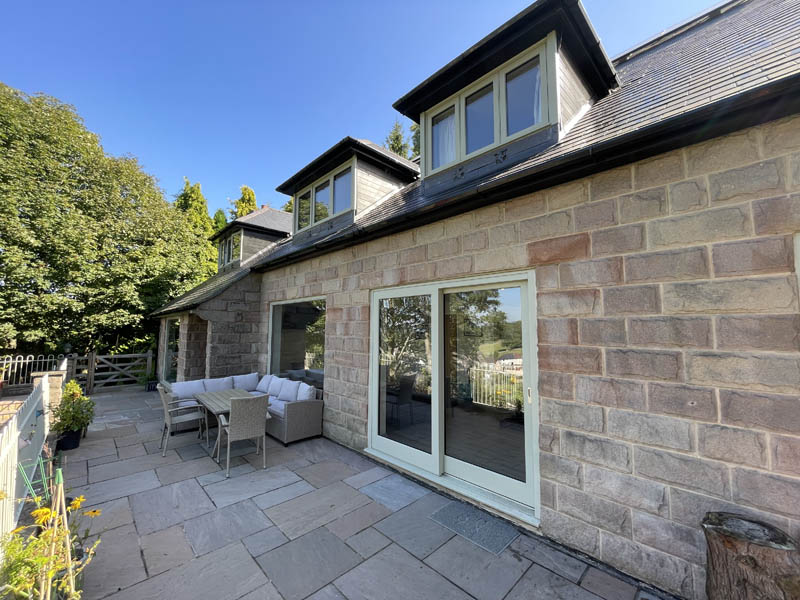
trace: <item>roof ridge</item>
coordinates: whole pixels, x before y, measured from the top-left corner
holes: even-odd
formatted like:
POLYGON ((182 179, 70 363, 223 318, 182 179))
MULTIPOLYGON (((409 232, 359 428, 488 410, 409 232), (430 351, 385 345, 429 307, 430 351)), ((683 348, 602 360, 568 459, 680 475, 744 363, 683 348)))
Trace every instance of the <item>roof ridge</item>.
POLYGON ((721 16, 730 10, 740 5, 750 2, 752 0, 725 0, 704 11, 680 22, 637 44, 613 58, 612 63, 615 67, 655 48, 696 27, 721 16))

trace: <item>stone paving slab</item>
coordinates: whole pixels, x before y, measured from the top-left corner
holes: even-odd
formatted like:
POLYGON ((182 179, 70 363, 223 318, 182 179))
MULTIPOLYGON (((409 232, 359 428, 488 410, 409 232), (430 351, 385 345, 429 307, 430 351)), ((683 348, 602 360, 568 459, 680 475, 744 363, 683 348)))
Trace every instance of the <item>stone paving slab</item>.
POLYGON ((494 554, 499 555, 519 534, 515 527, 503 520, 490 515, 484 511, 463 502, 453 502, 446 505, 431 515, 432 520, 468 539, 475 544, 494 554))
POLYGON ((293 445, 292 448, 304 456, 303 457, 313 463, 332 460, 337 460, 352 467, 358 471, 364 471, 375 467, 377 464, 363 455, 356 452, 325 438, 320 437, 303 441, 302 443, 293 445))
POLYGON ((84 441, 93 441, 136 434, 137 430, 135 425, 124 425, 126 426, 119 427, 107 426, 101 429, 96 429, 92 430, 91 425, 84 441))
POLYGON ((538 564, 534 564, 507 595, 505 600, 529 600, 533 598, 555 598, 561 600, 598 600, 598 596, 580 587, 574 583, 546 569, 538 564))
MULTIPOLYGON (((179 434, 170 436, 167 445, 168 450, 173 450, 185 446, 193 445, 199 443, 200 439, 197 435, 197 432, 186 432, 188 433, 179 434)), ((149 441, 144 444, 148 454, 154 454, 159 453, 163 450, 160 447, 158 436, 156 439, 149 441)))
POLYGON ((364 558, 368 558, 392 543, 389 539, 375 529, 370 527, 347 539, 346 543, 364 558))
POLYGON ((203 439, 202 443, 195 444, 178 448, 176 449, 177 453, 181 456, 182 460, 186 461, 206 457, 210 457, 213 447, 207 448, 203 439))
POLYGON ((103 440, 92 441, 82 440, 81 445, 76 449, 63 452, 69 461, 75 461, 86 460, 104 456, 112 455, 116 456, 116 447, 113 439, 101 439, 103 440))
POLYGON ((145 455, 146 451, 142 442, 137 444, 133 444, 129 446, 124 446, 117 449, 117 453, 120 460, 123 460, 136 457, 145 455))
POLYGON ((479 600, 502 600, 531 565, 531 561, 510 550, 506 550, 498 555, 479 547, 466 538, 457 535, 424 560, 424 562, 479 600))
POLYGON ((290 500, 315 490, 314 486, 303 480, 286 486, 254 497, 253 500, 259 508, 263 510, 290 500))
POLYGON ((125 460, 118 460, 114 462, 96 466, 89 466, 89 479, 90 483, 95 483, 144 471, 156 469, 157 467, 182 462, 176 451, 170 450, 162 458, 161 454, 153 455, 145 455, 125 460))
POLYGON ((131 504, 137 528, 140 536, 163 529, 208 512, 215 510, 215 506, 195 480, 192 479, 136 494, 131 497, 131 504))
POLYGON ((392 472, 381 467, 374 467, 342 480, 347 484, 354 488, 359 489, 386 477, 392 474, 392 472))
POLYGON ((341 482, 308 493, 291 501, 267 509, 265 513, 290 539, 294 539, 331 522, 344 515, 370 502, 368 497, 341 482))
POLYGON ((142 432, 122 437, 115 437, 114 441, 117 447, 119 448, 130 445, 141 444, 155 440, 158 441, 161 435, 160 427, 158 430, 152 431, 142 432))
POLYGON ((331 584, 316 592, 307 598, 307 600, 348 600, 335 586, 331 584))
POLYGON ((87 460, 87 465, 89 468, 101 465, 119 460, 118 452, 115 453, 90 459, 87 460))
POLYGON ((279 468, 272 470, 258 470, 239 476, 208 485, 204 489, 217 507, 222 507, 277 489, 301 480, 293 471, 279 468))
POLYGON ((139 550, 138 537, 134 526, 130 524, 103 533, 95 556, 86 568, 84 575, 84 583, 83 600, 94 600, 130 586, 146 579, 147 575, 139 550))
POLYGON ((323 528, 319 528, 272 551, 259 558, 258 562, 285 600, 300 600, 321 588, 359 564, 361 558, 338 538, 323 528))
POLYGON ((425 495, 430 491, 420 485, 413 482, 398 474, 393 474, 361 488, 360 491, 393 511, 399 510, 425 495))
POLYGON ((257 506, 250 500, 245 501, 216 510, 186 521, 184 525, 185 534, 194 552, 198 556, 208 553, 260 531, 264 530, 272 526, 271 522, 257 506))
POLYGON ((581 587, 586 589, 606 600, 633 600, 638 589, 632 585, 596 568, 591 567, 586 573, 581 581, 581 587))
POLYGON ((268 583, 267 578, 246 550, 242 544, 238 542, 190 561, 111 596, 109 600, 196 600, 202 598, 217 600, 236 600, 268 583))
MULTIPOLYGON (((201 486, 207 486, 218 482, 225 481, 226 478, 225 469, 195 478, 201 486)), ((229 474, 231 479, 253 472, 255 469, 248 463, 233 466, 233 458, 229 474)))
POLYGON ((417 558, 421 559, 427 556, 455 535, 452 531, 434 522, 430 517, 433 513, 452 501, 438 494, 431 493, 425 496, 376 524, 375 528, 401 546, 417 558))
POLYGON ((242 541, 252 556, 258 557, 270 551, 287 542, 289 540, 283 534, 278 527, 272 526, 242 539, 242 541))
POLYGON ((268 581, 268 583, 238 599, 240 600, 283 600, 279 593, 272 583, 268 581))
MULTIPOLYGON (((336 580, 333 584, 350 600, 396 600, 400 598, 417 599, 456 600, 469 600, 468 595, 432 569, 395 544, 387 547, 336 580)), ((540 596, 544 600, 550 596, 540 596)))
POLYGON ((374 502, 369 503, 345 515, 326 525, 327 528, 338 537, 342 539, 346 539, 392 514, 390 510, 381 504, 374 502))
POLYGON ((145 471, 139 473, 78 487, 73 491, 77 495, 85 495, 87 503, 98 504, 147 490, 151 490, 159 487, 160 483, 157 478, 154 471, 145 471))
POLYGON ((519 553, 534 562, 552 571, 573 582, 578 583, 589 565, 584 562, 529 536, 520 536, 510 545, 510 549, 519 553))
POLYGON ((194 558, 194 554, 181 526, 178 525, 140 537, 140 543, 143 557, 150 577, 159 574, 175 567, 186 563, 194 558))
MULTIPOLYGON (((137 432, 141 433, 154 432, 161 432, 163 427, 163 423, 160 419, 159 421, 145 421, 137 422, 135 425, 137 432)), ((163 416, 163 410, 162 412, 162 418, 163 416)))
POLYGON ((316 488, 321 488, 341 480, 352 476, 358 473, 355 469, 338 461, 322 461, 324 462, 315 463, 303 468, 295 469, 296 473, 316 488))
POLYGON ((203 458, 185 461, 157 468, 156 473, 162 485, 166 485, 193 478, 220 470, 220 466, 212 459, 207 456, 203 458))
POLYGON ((79 525, 78 529, 82 531, 88 527, 90 531, 90 535, 98 535, 105 531, 133 523, 133 517, 128 498, 124 497, 122 498, 91 506, 85 506, 83 511, 76 514, 83 515, 76 521, 79 525), (90 518, 81 514, 90 509, 96 509, 102 511, 98 517, 90 518))

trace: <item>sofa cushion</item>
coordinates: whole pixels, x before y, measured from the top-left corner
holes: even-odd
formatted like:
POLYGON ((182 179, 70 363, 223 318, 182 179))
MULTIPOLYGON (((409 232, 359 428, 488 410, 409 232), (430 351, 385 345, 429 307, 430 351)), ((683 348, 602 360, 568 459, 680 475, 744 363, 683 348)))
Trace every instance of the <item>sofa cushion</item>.
POLYGON ((270 405, 268 409, 269 412, 281 417, 283 417, 285 408, 285 402, 278 399, 274 397, 269 397, 270 405))
POLYGON ((251 374, 233 376, 233 388, 241 389, 248 391, 252 391, 256 390, 259 380, 257 373, 249 373, 251 374))
POLYGON ((297 401, 314 400, 316 397, 316 388, 312 386, 305 383, 301 382, 297 394, 297 401))
POLYGON ((204 379, 203 383, 205 387, 205 391, 210 392, 214 392, 232 389, 233 387, 233 378, 231 377, 222 378, 204 379))
POLYGON ((260 380, 256 388, 257 391, 265 393, 268 393, 270 384, 273 377, 271 374, 265 374, 260 380))
POLYGON ((302 382, 297 381, 285 380, 282 385, 278 397, 280 401, 293 402, 298 399, 298 390, 302 382))
POLYGON ((269 385, 268 394, 272 396, 278 397, 282 386, 285 380, 285 379, 275 376, 273 376, 269 385))
POLYGON ((176 382, 171 384, 171 392, 178 399, 191 399, 197 394, 202 393, 206 391, 202 380, 196 380, 192 381, 176 382))
POLYGON ((199 406, 201 405, 195 400, 182 400, 177 403, 178 408, 185 408, 199 406))

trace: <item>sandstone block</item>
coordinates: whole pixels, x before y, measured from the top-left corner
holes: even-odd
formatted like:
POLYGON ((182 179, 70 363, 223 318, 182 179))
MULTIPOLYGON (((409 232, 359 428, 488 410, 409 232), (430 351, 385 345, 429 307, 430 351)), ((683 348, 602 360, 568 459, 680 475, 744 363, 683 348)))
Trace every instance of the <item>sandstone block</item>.
POLYGON ((539 429, 539 446, 540 450, 554 454, 560 454, 560 431, 558 428, 548 425, 540 424, 539 429))
POLYGON ((580 231, 596 229, 617 224, 617 214, 616 203, 614 199, 609 199, 579 206, 574 209, 576 231, 580 231))
MULTIPOLYGON (((521 268, 527 266, 527 258, 524 251, 520 248, 508 247, 503 248, 498 248, 479 253, 474 256, 475 272, 495 271, 516 268, 521 268)), ((458 257, 461 258, 470 258, 468 257, 458 257)))
POLYGON ((714 270, 717 277, 726 276, 786 272, 791 272, 794 264, 792 239, 788 236, 780 236, 720 244, 715 245, 712 249, 714 270))
POLYGON ((640 475, 668 483, 672 483, 687 488, 697 490, 725 498, 730 498, 729 474, 727 466, 721 463, 696 458, 691 456, 636 446, 634 450, 635 473, 640 475))
POLYGON ((505 212, 506 220, 511 221, 515 221, 531 217, 542 214, 546 212, 546 195, 542 192, 538 192, 508 201, 505 205, 505 212))
POLYGON ((648 386, 648 405, 650 411, 692 418, 698 420, 717 421, 717 407, 714 389, 687 385, 650 382, 648 386))
POLYGON ((762 142, 765 155, 770 156, 782 154, 800 149, 800 119, 795 115, 786 118, 766 123, 761 127, 762 133, 762 142))
POLYGON ((590 239, 588 234, 584 233, 528 243, 527 247, 528 261, 529 265, 536 265, 574 260, 588 257, 590 252, 590 239))
POLYGON ((630 282, 663 281, 705 278, 709 276, 709 264, 706 249, 702 247, 681 249, 625 256, 625 266, 626 280, 630 282))
POLYGON ((598 200, 622 194, 628 192, 632 189, 632 166, 625 166, 603 172, 591 178, 591 196, 592 200, 598 200))
POLYGON ((438 261, 434 263, 435 267, 435 277, 449 277, 471 273, 472 271, 472 256, 459 256, 438 261))
POLYGON ((583 466, 579 462, 559 456, 545 452, 540 452, 540 468, 542 477, 556 482, 580 488, 583 481, 583 466))
POLYGON ((677 150, 636 164, 634 171, 635 188, 640 189, 653 187, 680 180, 685 177, 684 161, 682 151, 677 150))
POLYGON ((670 417, 615 409, 611 409, 608 414, 608 433, 621 438, 640 443, 655 446, 688 451, 693 450, 694 432, 692 424, 687 421, 670 417))
POLYGON ((542 505, 555 510, 556 504, 556 484, 546 479, 540 479, 540 500, 542 505))
POLYGON ((593 556, 599 557, 600 551, 600 530, 584 522, 547 508, 542 508, 541 531, 548 537, 593 556))
POLYGON ((747 353, 699 352, 690 352, 687 359, 688 380, 694 383, 751 388, 757 390, 791 393, 800 392, 800 355, 782 355, 747 353))
POLYGON ((754 427, 795 434, 800 434, 800 398, 793 396, 770 394, 739 390, 720 390, 720 400, 721 422, 749 428, 754 427))
POLYGON ((719 349, 752 350, 795 351, 800 350, 800 315, 735 316, 722 316, 717 318, 717 341, 719 349))
POLYGON ((584 471, 584 489, 587 493, 604 497, 634 508, 642 510, 665 517, 669 516, 669 505, 668 488, 663 484, 625 474, 586 465, 584 471))
POLYGON ((800 231, 800 194, 794 194, 790 196, 781 196, 753 201, 753 213, 755 232, 759 235, 773 233, 789 233, 800 231))
POLYGON ((771 439, 772 470, 796 476, 800 476, 800 437, 796 437, 773 435, 771 439))
POLYGON ((767 465, 767 440, 765 434, 747 429, 735 428, 717 425, 698 425, 698 450, 701 455, 723 461, 762 467, 767 465))
POLYGON ((610 349, 606 351, 606 364, 607 374, 622 377, 668 380, 682 380, 684 372, 683 357, 681 352, 648 350, 610 349))
POLYGON ((704 177, 700 177, 693 179, 673 184, 669 186, 669 194, 671 213, 681 213, 700 209, 708 206, 708 194, 706 181, 704 177))
POLYGON ((625 325, 624 319, 605 318, 607 319, 580 319, 579 323, 580 343, 587 345, 612 346, 623 346, 627 344, 625 325))
POLYGON ((606 285, 622 283, 623 277, 622 257, 615 257, 559 264, 561 287, 580 287, 606 285))
POLYGON ((702 211, 694 213, 652 221, 647 224, 647 232, 650 248, 660 248, 674 246, 685 246, 750 236, 751 220, 749 205, 734 206, 702 211))
POLYGON ((549 238, 566 234, 574 231, 572 211, 568 210, 549 214, 525 220, 519 223, 519 232, 520 240, 524 242, 549 238))
POLYGON ((578 344, 578 334, 577 319, 538 319, 538 324, 537 329, 539 342, 546 344, 578 344))
POLYGON ((677 557, 696 564, 704 564, 706 556, 706 541, 701 529, 689 527, 674 522, 641 512, 633 512, 633 536, 635 540, 677 557))
POLYGON ((689 176, 697 175, 726 169, 758 160, 758 132, 754 129, 747 130, 717 138, 686 148, 689 176))
POLYGON ((604 306, 605 315, 646 314, 659 313, 661 309, 661 301, 658 285, 644 285, 642 286, 630 286, 607 288, 603 290, 604 306))
POLYGON ((784 168, 784 160, 780 158, 761 162, 719 173, 709 175, 709 193, 712 205, 725 202, 755 199, 775 195, 785 191, 786 187, 784 168))
POLYGON ((645 228, 644 224, 629 225, 600 230, 592 232, 592 255, 597 256, 612 254, 618 254, 645 249, 645 228))
POLYGON ((452 238, 439 240, 429 243, 427 248, 428 258, 430 260, 457 255, 460 251, 459 238, 452 238))
POLYGON ((565 346, 557 346, 541 345, 539 349, 539 365, 541 369, 548 370, 576 373, 599 374, 602 369, 602 357, 600 349, 591 347, 565 346))
POLYGON ((536 287, 540 290, 554 289, 558 288, 558 265, 547 265, 536 268, 536 287))
POLYGON ((544 398, 541 402, 541 422, 594 432, 603 432, 603 408, 585 405, 577 402, 561 401, 544 398))
POLYGON ((548 210, 553 211, 584 203, 589 200, 589 182, 585 179, 561 185, 550 189, 545 192, 548 205, 548 210))
POLYGON ((549 316, 592 315, 599 314, 602 307, 600 297, 600 291, 596 289, 582 289, 569 291, 541 293, 537 294, 538 302, 538 312, 540 316, 549 316))
POLYGON ((800 479, 787 477, 736 467, 733 471, 733 501, 742 502, 766 510, 788 515, 794 518, 800 517, 800 479))
POLYGON ((651 318, 630 318, 629 323, 629 339, 631 345, 640 346, 667 346, 708 348, 713 346, 711 319, 702 317, 653 317, 651 318))
POLYGON ((739 279, 665 284, 663 288, 663 307, 665 313, 776 313, 797 312, 796 281, 791 277, 740 278, 739 279))
POLYGON ((746 506, 717 498, 691 492, 677 488, 670 488, 671 515, 673 520, 682 524, 699 529, 705 514, 709 512, 730 512, 742 514, 746 516, 761 520, 774 525, 786 531, 788 522, 786 518, 754 509, 746 506))
POLYGON ((630 509, 614 502, 590 495, 567 486, 558 488, 558 505, 561 512, 601 528, 626 537, 631 537, 631 518, 630 509))
POLYGON ((632 456, 631 447, 627 444, 600 437, 588 435, 568 430, 564 430, 561 436, 561 448, 565 456, 574 458, 608 468, 625 472, 631 472, 632 466, 631 460, 632 456))
POLYGON ((489 229, 489 247, 492 248, 503 247, 516 244, 519 240, 517 223, 508 223, 502 225, 494 226, 489 229))
POLYGON ((488 247, 488 236, 486 230, 481 230, 475 232, 464 234, 462 240, 462 245, 465 252, 484 249, 488 247))
POLYGON ((646 406, 645 386, 642 382, 602 377, 578 376, 576 384, 576 399, 580 402, 618 408, 627 408, 637 410, 645 410, 646 406))
POLYGON ((558 399, 574 399, 573 387, 574 375, 570 374, 550 371, 539 371, 539 378, 538 387, 540 395, 558 399))
POLYGON ((666 188, 660 187, 633 193, 621 197, 619 200, 620 206, 620 219, 622 223, 627 223, 651 219, 666 215, 668 212, 666 192, 666 188))
POLYGON ((427 246, 418 246, 401 251, 399 259, 401 265, 405 265, 423 262, 427 260, 427 246))

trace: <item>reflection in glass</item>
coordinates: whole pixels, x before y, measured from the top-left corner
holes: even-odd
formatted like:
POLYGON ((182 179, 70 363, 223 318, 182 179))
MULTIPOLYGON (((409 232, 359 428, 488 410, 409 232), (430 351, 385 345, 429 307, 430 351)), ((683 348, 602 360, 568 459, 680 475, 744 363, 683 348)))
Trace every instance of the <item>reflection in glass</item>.
POLYGON ((451 107, 432 118, 432 169, 436 169, 449 163, 454 161, 456 157, 455 112, 455 108, 451 107))
POLYGON ((506 74, 507 135, 511 135, 528 128, 541 121, 540 92, 540 74, 538 56, 506 74))
POLYGON ((329 182, 326 182, 316 187, 314 197, 314 222, 316 223, 329 216, 330 200, 330 186, 329 182))
POLYGON ((379 435, 427 453, 431 453, 431 376, 432 372, 431 327, 431 296, 410 296, 380 300, 379 306, 379 390, 378 431, 379 435))
POLYGON ((180 321, 177 319, 171 319, 167 321, 167 338, 165 352, 164 370, 163 377, 168 382, 175 382, 177 378, 179 347, 180 321))
POLYGON ((469 154, 494 142, 494 119, 493 88, 491 84, 467 97, 465 101, 466 125, 466 153, 469 154))
POLYGON ((350 208, 351 204, 351 191, 352 187, 351 180, 351 170, 349 169, 339 174, 334 177, 334 195, 333 204, 334 208, 333 212, 336 214, 350 208))
POLYGON ((287 304, 280 304, 273 307, 270 373, 291 379, 303 381, 319 388, 323 388, 325 338, 326 304, 325 300, 313 300, 287 304))
POLYGON ((311 192, 310 190, 299 196, 297 200, 298 222, 298 230, 306 227, 310 225, 311 196, 311 192))
POLYGON ((444 294, 444 371, 445 455, 521 481, 525 481, 525 440, 523 410, 521 291, 519 287, 484 290, 444 294))

